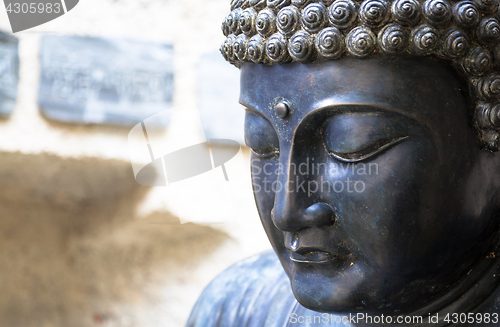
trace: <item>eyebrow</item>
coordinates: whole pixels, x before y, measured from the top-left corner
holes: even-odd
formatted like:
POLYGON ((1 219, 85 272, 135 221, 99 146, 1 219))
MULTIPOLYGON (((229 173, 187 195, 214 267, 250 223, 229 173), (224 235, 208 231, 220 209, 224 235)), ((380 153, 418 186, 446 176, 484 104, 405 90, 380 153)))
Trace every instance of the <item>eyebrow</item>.
POLYGON ((326 103, 321 105, 321 101, 319 107, 314 108, 302 118, 304 119, 310 115, 314 115, 321 111, 330 109, 331 110, 337 109, 339 115, 340 114, 345 114, 355 112, 364 112, 381 113, 391 115, 400 115, 421 123, 426 123, 416 117, 410 115, 406 112, 397 109, 391 106, 386 105, 386 106, 374 103, 368 103, 364 104, 356 103, 340 103, 332 104, 326 103), (350 109, 360 109, 358 110, 338 110, 338 109, 343 107, 350 109))

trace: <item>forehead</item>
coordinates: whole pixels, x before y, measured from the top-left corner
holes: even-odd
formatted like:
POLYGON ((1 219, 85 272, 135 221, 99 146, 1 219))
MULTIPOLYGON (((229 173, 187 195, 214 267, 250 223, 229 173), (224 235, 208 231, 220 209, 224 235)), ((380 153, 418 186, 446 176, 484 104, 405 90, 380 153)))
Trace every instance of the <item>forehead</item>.
POLYGON ((284 99, 290 102, 295 119, 299 119, 312 111, 328 107, 340 107, 359 106, 377 108, 383 111, 392 111, 406 115, 423 122, 440 125, 464 114, 459 112, 468 105, 463 90, 463 82, 452 67, 443 62, 419 58, 406 58, 380 57, 379 58, 361 59, 347 58, 310 64, 297 63, 271 66, 244 63, 241 70, 241 85, 240 102, 249 108, 257 111, 266 117, 271 118, 276 103, 284 99))

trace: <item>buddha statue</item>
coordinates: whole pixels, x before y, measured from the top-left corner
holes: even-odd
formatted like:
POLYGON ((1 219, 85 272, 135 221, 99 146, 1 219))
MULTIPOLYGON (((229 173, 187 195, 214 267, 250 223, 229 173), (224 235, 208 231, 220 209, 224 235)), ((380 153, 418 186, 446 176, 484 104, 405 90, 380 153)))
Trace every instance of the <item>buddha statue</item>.
POLYGON ((220 50, 226 60, 242 70, 240 101, 246 110, 245 139, 251 151, 251 173, 256 203, 262 223, 274 250, 240 262, 223 272, 204 291, 193 310, 187 327, 238 326, 498 326, 500 322, 500 267, 499 263, 500 199, 500 29, 498 0, 363 0, 232 0, 230 13, 221 26, 227 39, 220 50))

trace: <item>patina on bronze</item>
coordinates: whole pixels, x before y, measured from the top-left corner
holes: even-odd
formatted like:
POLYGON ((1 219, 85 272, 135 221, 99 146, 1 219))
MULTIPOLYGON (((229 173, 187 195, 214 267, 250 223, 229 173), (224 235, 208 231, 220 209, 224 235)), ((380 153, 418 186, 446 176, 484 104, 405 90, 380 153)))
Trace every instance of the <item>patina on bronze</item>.
MULTIPOLYGON (((266 57, 259 62, 237 57, 225 57, 241 68, 241 102, 246 108, 245 136, 252 153, 252 179, 257 207, 264 227, 279 261, 270 253, 246 260, 226 270, 207 287, 193 311, 187 326, 306 326, 307 319, 325 326, 375 326, 373 319, 339 320, 344 315, 362 315, 374 317, 394 317, 393 325, 410 326, 467 325, 467 321, 453 322, 453 314, 472 313, 475 318, 467 320, 470 326, 498 326, 500 309, 498 247, 499 243, 500 167, 496 126, 500 126, 497 101, 500 88, 494 59, 499 39, 482 35, 481 28, 496 20, 499 1, 394 1, 367 0, 361 3, 346 1, 269 1, 233 1, 232 16, 255 10, 254 27, 247 30, 244 18, 236 31, 229 17, 222 26, 228 32, 248 36, 252 33, 263 42, 265 51, 279 37, 287 44, 289 59, 278 63, 266 57), (347 49, 330 59, 321 55, 320 48, 314 47, 308 60, 295 60, 291 54, 293 35, 308 33, 315 45, 323 30, 337 28, 347 49), (384 31, 397 22, 410 36, 399 53, 384 51, 384 31), (414 51, 415 35, 430 28, 436 33, 437 51, 423 55, 414 51), (372 51, 367 56, 356 56, 350 46, 365 46, 369 43, 348 39, 361 30, 378 36, 372 51), (446 57, 446 39, 459 31, 467 42, 466 48, 453 58, 446 57), (280 24, 280 12, 293 11, 298 25, 289 34, 280 24), (351 22, 342 27, 333 18, 339 5, 350 7, 351 22), (308 9, 315 7, 324 13, 321 24, 310 31, 308 9), (423 318, 405 323, 397 323, 398 316, 423 318), (258 16, 268 16, 271 25, 259 25, 258 16), (484 65, 489 67, 479 72, 474 68, 484 65), (484 321, 486 314, 497 319, 484 321), (460 17, 471 20, 466 25, 460 17), (483 95, 491 91, 488 101, 483 95)), ((500 28, 494 27, 493 35, 500 34, 500 28)), ((452 47, 459 46, 461 41, 452 41, 452 47)))

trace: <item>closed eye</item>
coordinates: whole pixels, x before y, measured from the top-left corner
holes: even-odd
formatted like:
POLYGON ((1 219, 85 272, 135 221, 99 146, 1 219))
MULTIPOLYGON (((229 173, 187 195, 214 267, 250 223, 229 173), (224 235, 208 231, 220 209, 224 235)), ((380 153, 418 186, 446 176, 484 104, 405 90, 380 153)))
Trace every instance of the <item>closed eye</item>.
POLYGON ((259 114, 246 109, 245 120, 245 143, 251 150, 252 154, 261 159, 269 159, 273 158, 279 154, 279 140, 276 131, 270 121, 259 114))
POLYGON ((352 163, 359 162, 371 157, 375 156, 387 150, 403 141, 409 137, 407 136, 393 139, 387 139, 376 142, 365 148, 359 151, 346 153, 341 153, 333 151, 329 151, 329 154, 336 159, 343 162, 352 163))
POLYGON ((274 157, 279 155, 279 149, 273 148, 263 149, 259 149, 251 148, 252 153, 259 158, 264 159, 270 159, 274 157))

